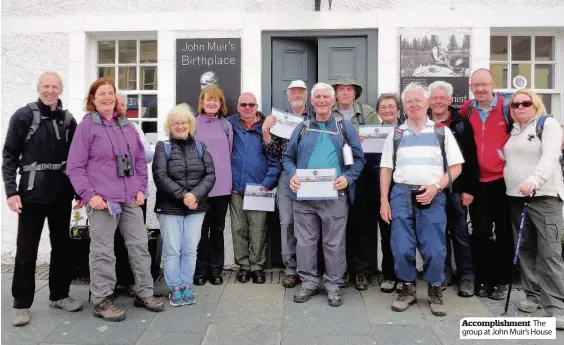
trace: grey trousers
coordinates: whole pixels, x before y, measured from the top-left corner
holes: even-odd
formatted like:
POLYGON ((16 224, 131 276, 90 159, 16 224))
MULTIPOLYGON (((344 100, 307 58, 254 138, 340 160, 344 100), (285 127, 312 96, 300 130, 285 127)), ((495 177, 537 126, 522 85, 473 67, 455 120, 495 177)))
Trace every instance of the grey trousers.
POLYGON ((277 200, 279 212, 281 231, 281 253, 286 275, 297 275, 296 266, 297 268, 296 257, 296 238, 294 233, 293 200, 291 197, 291 190, 289 184, 289 179, 285 171, 282 171, 278 184, 277 195, 277 200))
MULTIPOLYGON (((527 299, 542 306, 549 315, 564 315, 564 262, 562 258, 561 240, 563 231, 562 201, 555 197, 536 197, 531 200, 525 222, 519 250, 519 258, 521 271, 522 285, 527 299)), ((511 197, 510 202, 510 213, 515 242, 517 242, 519 229, 524 202, 524 198, 511 197)))
POLYGON ((325 266, 324 281, 325 289, 329 291, 337 290, 339 285, 346 270, 346 230, 348 214, 347 197, 343 194, 336 200, 320 200, 294 201, 294 209, 295 232, 297 243, 296 249, 297 269, 303 287, 311 289, 317 288, 319 284, 319 278, 317 264, 317 255, 319 238, 321 234, 325 266))
POLYGON ((252 271, 263 270, 266 257, 266 226, 267 212, 261 211, 251 211, 243 210, 243 195, 236 193, 232 193, 230 204, 231 225, 235 263, 243 270, 250 270, 252 271))
POLYGON ((89 259, 91 302, 95 305, 101 302, 104 298, 113 294, 116 283, 116 274, 115 267, 116 261, 114 253, 114 235, 117 227, 121 233, 124 239, 135 281, 134 290, 137 296, 144 298, 153 296, 153 279, 150 272, 151 258, 148 249, 148 238, 141 208, 133 203, 121 203, 122 214, 114 216, 110 215, 108 209, 96 210, 86 205, 90 227, 89 235, 91 240, 89 259))

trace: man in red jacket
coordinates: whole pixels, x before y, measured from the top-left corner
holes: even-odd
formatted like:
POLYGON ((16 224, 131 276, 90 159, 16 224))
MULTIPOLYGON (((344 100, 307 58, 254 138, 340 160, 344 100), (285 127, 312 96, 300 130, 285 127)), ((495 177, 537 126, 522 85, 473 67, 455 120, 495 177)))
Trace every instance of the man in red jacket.
POLYGON ((475 98, 464 103, 460 111, 463 116, 467 116, 473 129, 477 152, 479 168, 479 183, 474 195, 474 200, 470 207, 470 215, 472 223, 472 255, 476 272, 475 281, 475 294, 482 297, 487 296, 492 299, 499 300, 505 299, 512 276, 513 240, 508 215, 508 203, 503 175, 505 160, 503 153, 503 148, 509 137, 511 122, 506 102, 500 95, 492 93, 496 85, 492 73, 486 69, 478 69, 471 75, 470 86, 475 98))

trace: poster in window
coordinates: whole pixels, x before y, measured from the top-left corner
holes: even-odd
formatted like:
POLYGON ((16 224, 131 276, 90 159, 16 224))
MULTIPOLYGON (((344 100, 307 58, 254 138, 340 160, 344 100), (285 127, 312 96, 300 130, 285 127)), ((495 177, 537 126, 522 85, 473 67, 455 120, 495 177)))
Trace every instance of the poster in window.
POLYGON ((399 37, 400 53, 400 93, 410 82, 417 82, 427 86, 433 82, 440 80, 452 84, 454 90, 452 98, 452 107, 459 109, 469 96, 470 56, 470 30, 448 29, 441 30, 414 28, 403 28, 399 37))
POLYGON ((236 103, 241 91, 241 38, 207 38, 205 39, 176 39, 176 103, 187 103, 193 110, 197 111, 198 100, 201 90, 211 84, 217 85, 224 91, 229 115, 237 112, 236 103))

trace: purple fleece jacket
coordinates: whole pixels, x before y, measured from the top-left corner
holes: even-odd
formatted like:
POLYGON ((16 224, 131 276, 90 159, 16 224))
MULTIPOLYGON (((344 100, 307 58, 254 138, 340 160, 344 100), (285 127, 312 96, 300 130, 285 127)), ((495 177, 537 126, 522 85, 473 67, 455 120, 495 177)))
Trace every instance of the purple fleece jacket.
POLYGON ((147 167, 143 145, 133 125, 126 119, 119 119, 122 124, 121 130, 116 124, 117 112, 110 121, 97 113, 90 113, 85 115, 83 119, 78 125, 71 145, 67 163, 67 174, 76 192, 84 202, 88 203, 93 196, 100 195, 104 200, 123 203, 134 201, 138 191, 145 193, 147 182, 147 167), (128 154, 128 150, 131 155, 134 167, 134 176, 118 177, 117 170, 116 155, 128 154))
POLYGON ((229 128, 229 134, 227 137, 218 117, 212 118, 204 114, 197 116, 196 132, 195 139, 205 144, 212 157, 215 169, 216 181, 208 196, 210 197, 230 195, 232 191, 231 153, 233 144, 233 131, 230 123, 224 119, 229 128))

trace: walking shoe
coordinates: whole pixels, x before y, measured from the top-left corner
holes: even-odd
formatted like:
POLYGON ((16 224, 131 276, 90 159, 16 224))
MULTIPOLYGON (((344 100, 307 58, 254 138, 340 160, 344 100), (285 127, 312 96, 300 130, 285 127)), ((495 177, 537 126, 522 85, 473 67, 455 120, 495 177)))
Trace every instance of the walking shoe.
POLYGON ((217 275, 212 275, 210 281, 211 284, 214 285, 219 285, 223 284, 223 279, 221 275, 221 274, 217 275))
POLYGON ((288 275, 283 279, 282 284, 285 288, 292 288, 299 284, 300 282, 300 280, 298 276, 296 275, 288 275))
POLYGON ((193 290, 189 287, 191 286, 186 286, 182 291, 182 298, 184 302, 185 305, 191 305, 195 303, 196 301, 195 296, 194 298, 193 290))
POLYGON ((540 304, 538 304, 532 301, 526 299, 518 303, 518 310, 523 312, 530 313, 534 313, 537 309, 541 309, 541 308, 540 304))
POLYGON ((239 270, 237 274, 237 281, 241 283, 245 283, 249 281, 250 279, 250 272, 247 270, 242 269, 244 270, 239 270))
POLYGON ((458 296, 463 297, 470 297, 474 295, 475 288, 474 287, 474 282, 466 280, 462 280, 460 283, 459 287, 458 296))
POLYGON ((489 284, 485 283, 480 283, 476 285, 475 286, 475 295, 479 297, 488 297, 490 290, 490 288, 489 284))
POLYGON ((447 313, 447 309, 445 305, 443 300, 442 289, 440 285, 434 286, 428 285, 428 293, 432 314, 436 316, 445 316, 447 313))
POLYGON ((560 316, 562 315, 558 316, 554 316, 556 319, 556 329, 560 330, 564 330, 564 316, 560 316))
POLYGON ((391 293, 395 291, 396 289, 396 282, 392 280, 384 280, 380 286, 380 290, 385 293, 391 293))
POLYGON ((139 307, 145 308, 150 311, 159 312, 164 310, 164 306, 165 302, 163 299, 152 296, 145 298, 141 298, 138 296, 136 296, 134 302, 134 306, 139 307))
POLYGON ((80 300, 75 300, 74 298, 70 297, 66 297, 66 298, 55 301, 50 301, 49 304, 50 307, 53 308, 61 309, 68 312, 74 312, 82 310, 85 302, 80 300))
POLYGON ((295 294, 293 299, 295 303, 303 303, 307 301, 313 296, 318 294, 318 290, 316 289, 312 289, 306 288, 302 286, 301 290, 295 294))
POLYGON ((115 322, 122 321, 126 316, 125 311, 116 307, 113 302, 113 299, 109 296, 104 298, 101 302, 95 305, 93 309, 93 315, 96 317, 100 317, 106 321, 115 322))
POLYGON ((495 285, 492 290, 491 294, 488 296, 490 299, 497 300, 502 300, 506 299, 508 291, 508 285, 495 285))
POLYGON ((356 277, 355 288, 360 291, 362 291, 367 290, 367 289, 369 282, 367 277, 363 275, 359 274, 356 277))
POLYGON ((176 287, 174 290, 170 290, 169 293, 169 304, 174 307, 179 307, 183 305, 184 303, 183 296, 183 292, 180 288, 176 287))
POLYGON ((337 307, 342 305, 343 301, 342 294, 340 290, 330 290, 328 291, 327 292, 328 304, 333 307, 337 307))
POLYGON ((350 279, 348 271, 347 273, 346 271, 341 282, 339 285, 339 288, 348 288, 350 285, 350 279))
POLYGON ((194 278, 193 284, 199 286, 205 285, 206 283, 206 279, 204 275, 195 275, 194 278))
POLYGON ((412 283, 403 283, 401 288, 398 288, 398 295, 397 299, 392 302, 391 308, 393 311, 402 312, 408 309, 409 306, 417 302, 416 297, 416 286, 412 283))
POLYGON ((30 322, 31 318, 31 315, 29 309, 25 308, 20 309, 14 308, 12 311, 12 325, 17 327, 26 325, 30 322))
POLYGON ((441 287, 442 291, 446 290, 447 287, 452 285, 453 283, 453 279, 452 275, 445 275, 445 279, 444 280, 441 284, 441 287))
POLYGON ((265 272, 262 270, 256 270, 251 273, 252 275, 252 280, 254 284, 264 284, 265 282, 265 272))

